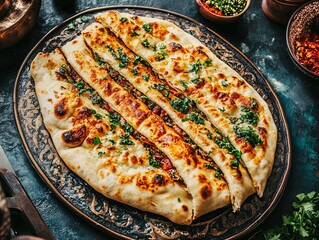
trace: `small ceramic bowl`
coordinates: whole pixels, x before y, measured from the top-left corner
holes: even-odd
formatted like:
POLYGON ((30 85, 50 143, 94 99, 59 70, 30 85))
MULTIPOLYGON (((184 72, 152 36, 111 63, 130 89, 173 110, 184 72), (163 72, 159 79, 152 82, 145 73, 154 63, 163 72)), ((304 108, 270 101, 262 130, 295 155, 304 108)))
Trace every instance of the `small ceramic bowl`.
POLYGON ((194 2, 199 12, 202 16, 208 20, 219 23, 231 23, 237 21, 248 9, 250 5, 251 1, 252 0, 247 0, 247 2, 245 8, 239 13, 235 15, 231 16, 227 16, 219 15, 210 11, 209 9, 205 7, 205 6, 201 0, 194 0, 194 2))
POLYGON ((295 65, 307 75, 315 79, 319 80, 319 75, 314 73, 307 69, 304 65, 300 64, 296 55, 297 51, 296 41, 298 41, 305 33, 309 28, 312 23, 314 18, 319 17, 319 0, 315 0, 305 4, 297 9, 291 17, 288 23, 286 33, 286 40, 289 54, 295 65))

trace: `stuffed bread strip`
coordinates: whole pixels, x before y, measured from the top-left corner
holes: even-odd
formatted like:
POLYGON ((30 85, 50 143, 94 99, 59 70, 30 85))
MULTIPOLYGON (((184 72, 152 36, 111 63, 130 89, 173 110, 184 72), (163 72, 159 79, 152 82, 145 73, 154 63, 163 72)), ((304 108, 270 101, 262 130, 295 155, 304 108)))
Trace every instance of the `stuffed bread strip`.
POLYGON ((229 191, 226 182, 221 178, 215 177, 215 170, 204 167, 205 161, 194 154, 194 150, 185 142, 181 138, 175 131, 168 127, 159 116, 152 113, 144 103, 135 98, 127 91, 122 87, 113 81, 104 67, 99 66, 92 56, 90 51, 85 44, 81 35, 61 48, 68 62, 82 78, 86 82, 97 91, 102 98, 116 111, 135 129, 144 136, 160 150, 168 156, 178 172, 183 179, 188 191, 191 195, 193 199, 193 219, 229 204, 229 191))
MULTIPOLYGON (((214 139, 218 136, 217 141, 221 138, 211 126, 210 132, 205 125, 212 125, 207 121, 199 117, 195 118, 199 121, 191 121, 189 116, 198 116, 198 113, 192 112, 186 113, 185 108, 183 111, 174 109, 174 103, 179 104, 183 100, 170 93, 170 90, 163 80, 158 78, 149 67, 145 66, 145 62, 137 61, 138 57, 123 44, 115 35, 98 23, 93 23, 82 32, 85 41, 97 59, 107 62, 137 89, 162 108, 180 128, 186 132, 194 142, 206 152, 214 161, 222 171, 227 182, 231 196, 231 201, 234 211, 238 210, 245 199, 255 191, 252 181, 246 169, 240 163, 234 164, 237 161, 235 156, 226 152, 229 150, 223 150, 215 143, 214 139)), ((224 137, 224 142, 227 141, 224 137)))
POLYGON ((173 24, 164 20, 140 17, 112 11, 96 15, 96 20, 112 30, 129 48, 148 62, 156 72, 164 78, 174 88, 182 92, 195 101, 199 109, 204 112, 213 125, 225 136, 227 136, 233 145, 242 152, 242 158, 251 176, 258 195, 262 197, 267 180, 271 172, 273 164, 277 138, 277 130, 270 112, 266 103, 252 87, 237 73, 226 64, 220 60, 206 47, 202 43, 173 24))
POLYGON ((39 101, 44 122, 59 154, 69 168, 96 190, 107 197, 143 210, 159 214, 168 218, 172 221, 179 224, 190 224, 192 220, 192 199, 188 192, 178 183, 173 181, 167 172, 161 169, 150 166, 148 159, 148 152, 140 142, 131 137, 127 138, 133 143, 125 146, 120 144, 121 136, 126 133, 118 126, 112 128, 108 116, 108 112, 92 104, 86 93, 79 95, 77 88, 63 80, 59 72, 61 67, 66 68, 67 64, 61 52, 57 50, 53 53, 39 53, 31 64, 31 73, 35 83, 37 96, 39 101))

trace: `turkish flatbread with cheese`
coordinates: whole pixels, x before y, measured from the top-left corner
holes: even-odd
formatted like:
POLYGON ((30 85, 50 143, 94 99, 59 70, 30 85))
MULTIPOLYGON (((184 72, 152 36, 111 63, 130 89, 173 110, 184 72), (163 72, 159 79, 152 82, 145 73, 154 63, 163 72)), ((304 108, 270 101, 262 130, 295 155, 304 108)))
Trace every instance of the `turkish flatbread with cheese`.
POLYGON ((247 168, 259 196, 263 195, 267 180, 272 170, 277 139, 277 130, 267 104, 259 95, 240 75, 219 59, 205 46, 198 40, 175 25, 164 20, 141 17, 123 13, 109 11, 96 16, 97 21, 110 28, 113 33, 123 41, 125 45, 150 64, 154 71, 167 81, 170 86, 183 93, 196 102, 197 107, 205 114, 210 121, 223 135, 227 136, 235 148, 241 151, 241 159, 247 168))
POLYGON ((161 215, 178 224, 189 225, 200 216, 231 204, 234 211, 240 211, 240 207, 247 198, 256 192, 262 196, 273 165, 277 136, 277 130, 267 104, 245 80, 199 41, 172 23, 163 20, 136 16, 125 13, 110 11, 96 15, 96 21, 83 30, 81 34, 52 53, 39 53, 32 62, 30 71, 34 81, 44 123, 61 158, 70 169, 97 191, 109 198, 142 210, 161 215))

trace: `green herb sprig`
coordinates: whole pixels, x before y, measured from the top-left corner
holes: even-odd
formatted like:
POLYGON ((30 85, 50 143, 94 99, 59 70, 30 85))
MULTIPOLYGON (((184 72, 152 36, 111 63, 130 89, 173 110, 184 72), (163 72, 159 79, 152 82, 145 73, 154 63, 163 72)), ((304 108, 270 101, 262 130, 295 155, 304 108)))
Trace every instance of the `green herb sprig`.
POLYGON ((261 231, 249 238, 249 240, 261 239, 260 236, 262 234, 265 240, 284 240, 289 239, 294 240, 305 239, 314 240, 318 239, 319 233, 319 193, 314 191, 307 194, 301 193, 296 196, 296 201, 292 203, 293 210, 292 214, 282 216, 282 225, 271 229, 261 231))

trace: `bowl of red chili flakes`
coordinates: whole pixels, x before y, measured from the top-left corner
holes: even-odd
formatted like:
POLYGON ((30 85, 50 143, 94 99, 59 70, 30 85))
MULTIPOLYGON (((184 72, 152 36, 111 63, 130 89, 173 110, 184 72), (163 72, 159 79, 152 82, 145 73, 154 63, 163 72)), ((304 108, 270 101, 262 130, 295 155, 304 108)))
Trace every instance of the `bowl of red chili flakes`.
POLYGON ((199 12, 202 16, 208 20, 215 22, 222 23, 231 23, 237 21, 248 9, 250 5, 251 1, 252 0, 194 0, 194 2, 199 12))
POLYGON ((306 74, 311 77, 315 79, 319 80, 319 0, 314 0, 309 2, 302 6, 294 12, 289 21, 287 27, 286 35, 286 39, 288 47, 289 54, 296 66, 306 74))

